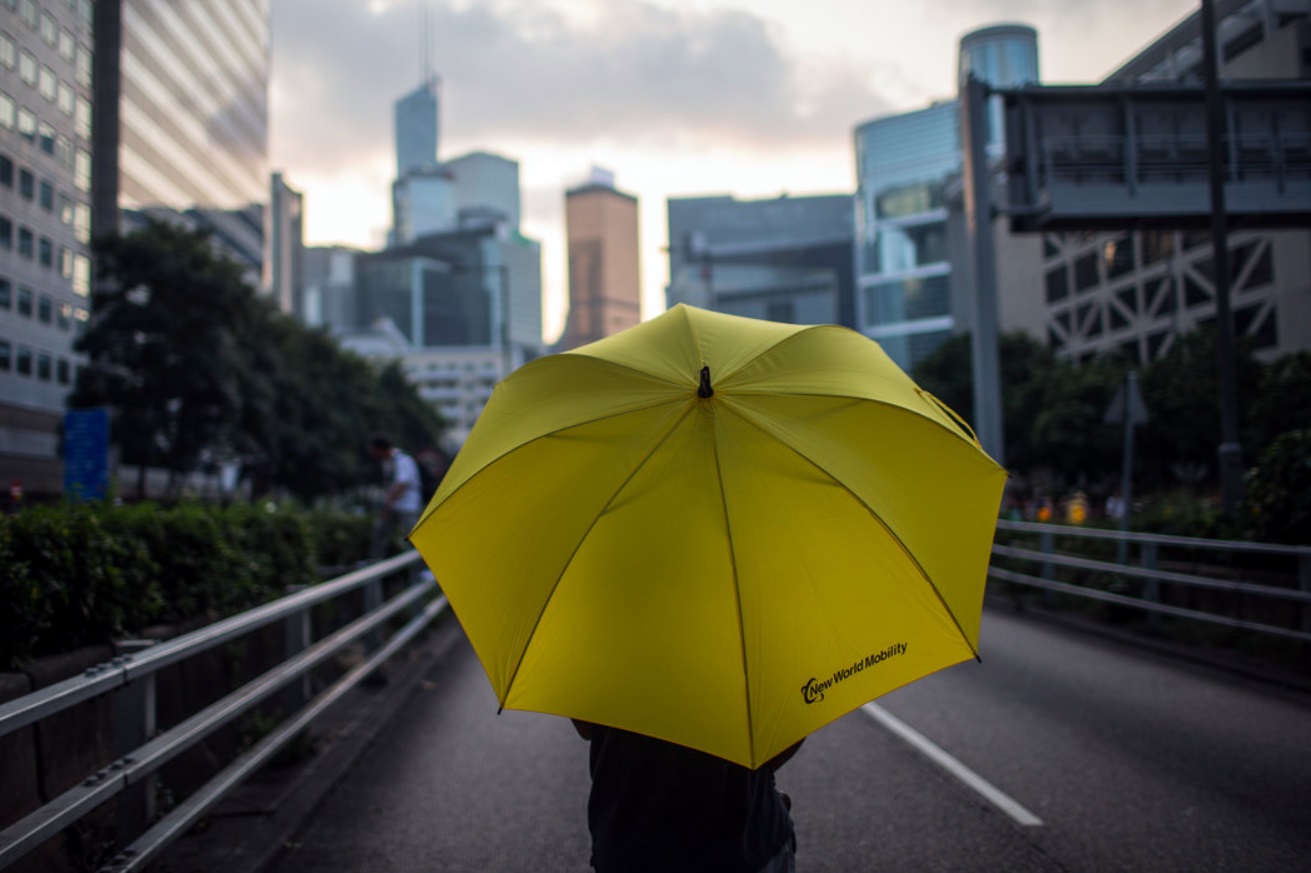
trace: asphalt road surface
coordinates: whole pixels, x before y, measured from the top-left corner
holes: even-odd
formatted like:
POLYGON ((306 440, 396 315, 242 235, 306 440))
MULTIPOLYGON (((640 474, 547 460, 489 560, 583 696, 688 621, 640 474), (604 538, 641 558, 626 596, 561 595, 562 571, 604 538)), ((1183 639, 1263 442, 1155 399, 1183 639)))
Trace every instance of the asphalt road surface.
MULTIPOLYGON (((819 731, 779 774, 779 785, 793 797, 802 871, 1311 871, 1311 698, 1006 612, 987 611, 982 634, 983 662, 960 665, 893 693, 819 731)), ((586 871, 587 748, 564 719, 508 711, 501 714, 473 653, 464 642, 441 663, 283 855, 277 871, 586 871)))

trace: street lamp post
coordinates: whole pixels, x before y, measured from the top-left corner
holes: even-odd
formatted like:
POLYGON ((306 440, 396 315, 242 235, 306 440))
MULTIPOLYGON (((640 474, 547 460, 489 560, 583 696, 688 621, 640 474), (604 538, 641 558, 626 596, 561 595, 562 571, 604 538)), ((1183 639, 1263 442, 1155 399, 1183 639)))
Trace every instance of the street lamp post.
POLYGON ((1221 440, 1218 451, 1218 459, 1224 511, 1229 518, 1233 518, 1242 499, 1242 454, 1237 425, 1237 398, 1233 354, 1234 341, 1230 301, 1230 286, 1223 162, 1225 154, 1223 135, 1225 127, 1224 108, 1219 86, 1214 0, 1201 0, 1201 23, 1205 88, 1214 290, 1216 303, 1217 349, 1220 386, 1221 440))

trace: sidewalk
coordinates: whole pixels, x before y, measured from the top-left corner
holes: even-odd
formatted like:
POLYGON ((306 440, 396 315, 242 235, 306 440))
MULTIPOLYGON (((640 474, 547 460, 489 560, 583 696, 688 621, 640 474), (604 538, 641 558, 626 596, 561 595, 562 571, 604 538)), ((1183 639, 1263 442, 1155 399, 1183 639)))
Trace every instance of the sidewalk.
POLYGON ((152 866, 153 873, 212 873, 229 870, 256 873, 268 869, 312 816, 322 801, 359 760, 416 691, 422 689, 426 674, 463 642, 463 633, 450 614, 438 619, 428 635, 389 661, 384 670, 385 682, 363 681, 323 715, 311 730, 315 754, 310 760, 285 766, 271 765, 244 783, 218 805, 204 821, 170 846, 152 866))

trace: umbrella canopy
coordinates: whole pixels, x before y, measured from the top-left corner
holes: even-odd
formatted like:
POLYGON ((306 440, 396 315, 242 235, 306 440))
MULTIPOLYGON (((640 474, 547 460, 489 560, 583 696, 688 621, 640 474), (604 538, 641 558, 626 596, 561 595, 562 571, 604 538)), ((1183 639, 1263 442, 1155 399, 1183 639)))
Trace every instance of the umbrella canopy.
POLYGON ((607 724, 678 743, 754 768, 818 728, 870 700, 929 673, 976 656, 983 587, 1005 474, 952 412, 914 384, 873 341, 843 327, 783 325, 680 306, 618 335, 525 365, 499 384, 410 538, 429 564, 486 671, 501 705, 607 724))

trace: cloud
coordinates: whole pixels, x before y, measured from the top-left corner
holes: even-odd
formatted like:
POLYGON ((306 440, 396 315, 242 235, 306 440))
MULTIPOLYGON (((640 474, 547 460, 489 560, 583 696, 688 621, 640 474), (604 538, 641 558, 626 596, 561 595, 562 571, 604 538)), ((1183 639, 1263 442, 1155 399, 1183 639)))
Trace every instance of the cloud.
MULTIPOLYGON (((643 1, 596 4, 584 20, 536 0, 505 0, 456 6, 450 1, 431 4, 431 57, 443 83, 443 143, 498 148, 500 142, 579 147, 599 142, 687 149, 716 145, 755 151, 808 149, 821 142, 845 141, 854 123, 891 107, 874 88, 875 73, 840 59, 802 61, 792 55, 778 28, 749 13, 735 10, 685 11, 643 1)), ((421 80, 419 2, 372 3, 280 0, 274 4, 274 94, 280 151, 316 167, 365 151, 391 148, 391 103, 421 80)))

